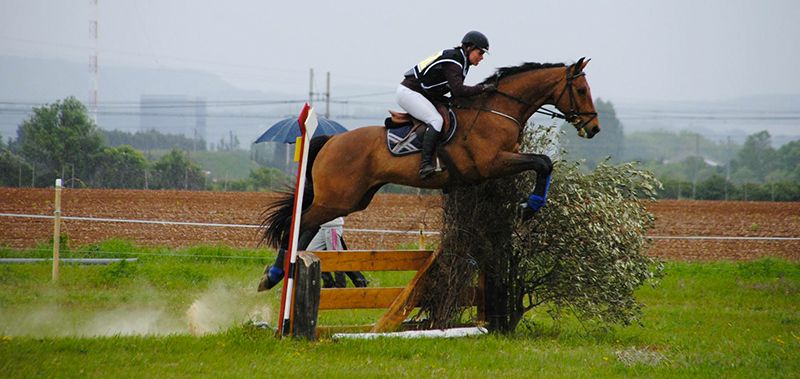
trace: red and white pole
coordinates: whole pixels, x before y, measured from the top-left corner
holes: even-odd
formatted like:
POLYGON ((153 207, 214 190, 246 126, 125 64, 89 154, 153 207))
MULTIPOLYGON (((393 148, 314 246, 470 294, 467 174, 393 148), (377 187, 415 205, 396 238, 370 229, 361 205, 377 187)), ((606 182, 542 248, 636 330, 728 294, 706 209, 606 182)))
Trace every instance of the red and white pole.
MULTIPOLYGON (((293 305, 293 299, 294 281, 300 225, 305 184, 309 145, 311 139, 318 125, 317 118, 312 107, 306 102, 298 118, 301 134, 296 147, 299 151, 299 159, 291 226, 291 233, 288 248, 289 260, 285 260, 284 269, 286 276, 284 283, 281 300, 281 307, 279 317, 282 323, 278 333, 279 337, 287 335, 291 332, 291 317, 293 305)), ((297 149, 295 156, 298 156, 297 149)))

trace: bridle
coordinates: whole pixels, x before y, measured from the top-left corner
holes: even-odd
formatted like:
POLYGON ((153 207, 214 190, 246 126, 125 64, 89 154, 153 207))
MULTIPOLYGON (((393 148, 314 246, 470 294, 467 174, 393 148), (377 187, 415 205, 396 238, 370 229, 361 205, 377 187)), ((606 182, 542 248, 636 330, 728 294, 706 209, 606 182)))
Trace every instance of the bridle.
MULTIPOLYGON (((579 109, 575 95, 573 83, 575 79, 585 75, 583 71, 576 73, 570 73, 570 71, 576 71, 580 69, 578 65, 572 70, 568 67, 566 70, 566 84, 557 98, 554 103, 558 104, 566 92, 568 94, 570 106, 569 111, 564 114, 547 109, 537 109, 535 112, 555 118, 563 119, 573 125, 578 131, 579 135, 585 136, 586 131, 584 128, 597 116, 597 112, 583 112, 579 109), (583 116, 591 116, 584 119, 583 116), (580 121, 579 125, 575 124, 580 121)), ((529 109, 534 106, 530 101, 497 89, 496 93, 524 105, 529 109)), ((523 125, 517 119, 506 114, 490 110, 486 110, 514 120, 519 125, 523 125)), ((495 85, 499 85, 500 78, 498 76, 495 85)))

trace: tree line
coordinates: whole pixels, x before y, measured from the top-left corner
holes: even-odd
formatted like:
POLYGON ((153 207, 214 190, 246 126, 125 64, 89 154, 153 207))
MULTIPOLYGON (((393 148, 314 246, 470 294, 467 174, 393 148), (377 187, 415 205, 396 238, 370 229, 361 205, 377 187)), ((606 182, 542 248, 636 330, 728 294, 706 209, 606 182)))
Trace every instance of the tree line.
POLYGON ((587 169, 592 169, 602 162, 619 163, 636 161, 655 174, 664 186, 657 193, 657 197, 675 199, 787 201, 800 201, 800 141, 792 141, 777 149, 773 148, 770 134, 766 131, 759 131, 748 136, 742 146, 728 142, 716 143, 695 133, 684 131, 677 133, 658 131, 624 134, 622 123, 618 120, 612 103, 598 99, 595 103, 603 131, 591 140, 579 139, 571 125, 561 125, 562 145, 566 151, 567 160, 585 160, 587 169))
POLYGON ((285 184, 284 175, 278 170, 266 167, 251 171, 249 179, 209 183, 208 173, 191 160, 189 150, 205 149, 205 140, 194 141, 182 136, 167 135, 154 131, 131 134, 117 131, 103 133, 88 115, 86 107, 73 96, 61 101, 33 109, 31 115, 18 126, 16 139, 0 140, 0 186, 45 187, 52 186, 56 178, 62 178, 67 187, 121 188, 126 189, 185 189, 190 190, 213 189, 254 190, 279 188, 285 184), (169 149, 169 152, 154 160, 150 160, 136 147, 150 149, 169 149))
POLYGON ((187 151, 207 151, 207 144, 205 140, 201 138, 188 138, 182 135, 165 134, 153 129, 145 131, 137 131, 133 133, 129 133, 117 130, 108 131, 101 130, 108 145, 113 147, 124 145, 128 145, 138 150, 145 151, 170 149, 175 148, 187 151))

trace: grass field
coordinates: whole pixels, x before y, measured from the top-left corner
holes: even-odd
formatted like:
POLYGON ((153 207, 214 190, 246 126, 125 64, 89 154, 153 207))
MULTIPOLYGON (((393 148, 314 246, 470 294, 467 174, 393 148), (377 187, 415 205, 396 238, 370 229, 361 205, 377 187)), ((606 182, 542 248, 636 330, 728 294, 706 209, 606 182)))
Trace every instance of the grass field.
MULTIPOLYGON (((279 293, 256 294, 254 288, 270 252, 216 247, 201 247, 177 251, 139 248, 123 241, 111 241, 64 254, 68 256, 137 256, 139 262, 101 266, 63 266, 58 284, 51 283, 51 264, 0 265, 0 371, 3 377, 268 377, 274 375, 318 377, 484 377, 488 375, 519 377, 798 377, 800 371, 800 264, 768 259, 753 262, 667 263, 666 276, 657 287, 643 287, 636 295, 646 306, 644 324, 600 330, 568 318, 556 323, 542 311, 531 313, 513 336, 494 335, 450 340, 419 340, 323 341, 314 343, 274 339, 270 331, 248 326, 247 320, 273 320, 279 293)), ((323 316, 321 323, 358 323, 374 321, 375 312, 339 312, 323 316)), ((407 280, 408 273, 371 275, 372 282, 393 286, 407 280)), ((20 252, 0 249, 0 257, 47 255, 47 249, 20 252)))

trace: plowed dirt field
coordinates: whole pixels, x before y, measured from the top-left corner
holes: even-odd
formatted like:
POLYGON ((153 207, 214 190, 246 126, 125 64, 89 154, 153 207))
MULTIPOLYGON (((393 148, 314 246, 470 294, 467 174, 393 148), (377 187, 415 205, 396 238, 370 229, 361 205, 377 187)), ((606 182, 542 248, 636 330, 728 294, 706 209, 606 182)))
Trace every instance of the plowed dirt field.
MULTIPOLYGON (((648 206, 657 218, 656 227, 651 233, 655 240, 648 253, 667 259, 682 260, 748 260, 768 256, 780 257, 795 261, 800 260, 800 240, 720 239, 666 239, 662 237, 800 237, 800 203, 696 201, 660 201, 648 206)), ((62 216, 251 225, 259 225, 261 212, 274 195, 269 193, 169 191, 65 189, 62 196, 62 216)), ((416 234, 380 233, 352 230, 357 229, 382 229, 410 232, 421 230, 436 231, 441 230, 441 199, 437 196, 388 195, 378 195, 367 210, 348 216, 345 223, 347 243, 351 249, 392 249, 403 243, 418 242, 416 234)), ((220 244, 238 247, 256 247, 259 240, 258 228, 198 226, 64 220, 61 229, 70 237, 70 247, 75 247, 111 238, 129 239, 141 245, 180 247, 202 244, 213 245, 220 244)), ((12 247, 30 247, 52 239, 53 223, 51 219, 0 216, 0 245, 12 247)), ((54 215, 54 191, 50 189, 26 189, 0 188, 0 213, 13 214, 54 215)))

